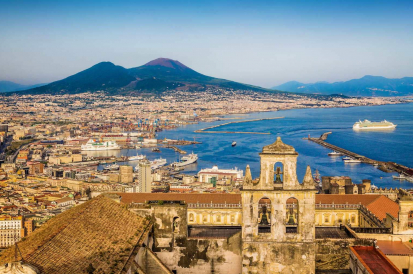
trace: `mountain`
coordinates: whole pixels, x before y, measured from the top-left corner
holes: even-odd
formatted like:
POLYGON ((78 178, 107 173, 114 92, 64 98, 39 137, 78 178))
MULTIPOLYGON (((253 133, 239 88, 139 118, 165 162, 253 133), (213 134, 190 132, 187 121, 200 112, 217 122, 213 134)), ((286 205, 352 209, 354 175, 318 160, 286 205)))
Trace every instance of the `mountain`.
POLYGON ((128 70, 120 66, 117 66, 110 62, 101 62, 85 70, 61 80, 51 83, 47 85, 23 91, 17 92, 20 94, 72 94, 90 91, 106 90, 109 91, 121 88, 126 86, 137 79, 128 74, 128 70))
POLYGON ((216 78, 204 75, 186 66, 178 61, 165 58, 159 58, 149 62, 142 66, 129 69, 130 74, 138 79, 143 79, 151 77, 165 81, 184 84, 185 88, 180 89, 202 89, 208 87, 225 88, 229 88, 241 90, 270 91, 267 89, 250 85, 235 82, 223 79, 216 78))
POLYGON ((23 85, 9 81, 0 81, 0 93, 3 92, 16 91, 29 89, 40 86, 45 85, 45 84, 27 85, 23 85))
POLYGON ((278 86, 273 87, 273 89, 292 92, 305 93, 334 94, 341 94, 349 96, 400 96, 413 95, 413 77, 406 77, 398 79, 391 79, 379 76, 373 76, 367 75, 359 79, 355 79, 343 82, 337 82, 331 83, 325 82, 321 82, 306 84, 294 81, 291 81, 278 86))
POLYGON ((201 74, 177 61, 165 58, 159 58, 145 64, 145 65, 128 69, 118 66, 110 62, 101 62, 85 70, 61 80, 39 87, 16 92, 10 94, 73 94, 85 92, 104 91, 110 94, 117 94, 152 93, 159 93, 168 90, 202 90, 210 87, 215 88, 242 90, 249 90, 271 92, 277 92, 277 91, 208 76, 201 74))

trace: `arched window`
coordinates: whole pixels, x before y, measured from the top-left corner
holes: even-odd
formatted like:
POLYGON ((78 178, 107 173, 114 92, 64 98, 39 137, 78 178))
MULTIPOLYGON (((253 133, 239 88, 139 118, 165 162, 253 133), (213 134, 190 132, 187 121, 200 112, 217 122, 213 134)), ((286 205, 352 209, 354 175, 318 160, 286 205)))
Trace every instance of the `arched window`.
POLYGON ((353 213, 351 216, 351 222, 352 224, 356 222, 356 217, 353 213))
POLYGON ((194 221, 194 214, 192 213, 190 213, 189 217, 189 221, 192 222, 194 221))
POLYGON ((174 233, 178 233, 179 232, 180 218, 178 217, 174 217, 173 220, 173 231, 174 233))
POLYGON ((218 214, 216 217, 216 222, 221 222, 221 215, 218 214))
POLYGON ((271 200, 267 198, 262 198, 259 200, 258 207, 258 233, 270 233, 271 231, 270 224, 271 226, 271 200))
POLYGON ((205 223, 209 220, 208 219, 206 215, 203 215, 203 223, 205 223))
POLYGON ((286 204, 286 222, 285 220, 286 228, 286 232, 289 233, 297 233, 298 231, 298 223, 299 219, 298 214, 298 200, 295 198, 288 198, 286 204))
POLYGON ((233 223, 235 222, 235 216, 233 215, 231 215, 230 219, 232 224, 233 223))
POLYGON ((280 162, 278 162, 274 164, 274 172, 273 170, 274 176, 274 181, 273 181, 275 185, 278 185, 283 184, 283 177, 284 171, 283 164, 280 162))

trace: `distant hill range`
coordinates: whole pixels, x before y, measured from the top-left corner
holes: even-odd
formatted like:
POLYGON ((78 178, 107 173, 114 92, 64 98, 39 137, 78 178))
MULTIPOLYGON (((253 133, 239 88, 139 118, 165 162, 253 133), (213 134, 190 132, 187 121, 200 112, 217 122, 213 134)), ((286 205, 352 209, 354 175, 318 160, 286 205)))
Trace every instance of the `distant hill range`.
POLYGON ((16 91, 25 90, 33 88, 44 85, 47 85, 45 84, 27 85, 23 85, 9 81, 0 81, 0 93, 3 92, 16 91))
POLYGON ((324 82, 319 82, 310 84, 306 84, 295 81, 291 81, 278 86, 273 87, 273 89, 290 92, 320 94, 342 94, 348 96, 400 96, 413 95, 413 77, 406 77, 398 79, 391 79, 379 76, 372 76, 368 75, 359 79, 355 79, 343 82, 336 82, 332 83, 324 82))
POLYGON ((272 92, 278 92, 273 90, 212 77, 201 74, 177 61, 165 58, 158 58, 142 66, 128 69, 115 65, 110 62, 101 62, 85 70, 61 80, 46 85, 12 93, 13 94, 73 94, 91 91, 104 91, 110 94, 156 93, 158 93, 168 90, 191 90, 189 91, 203 90, 210 87, 215 88, 272 92))

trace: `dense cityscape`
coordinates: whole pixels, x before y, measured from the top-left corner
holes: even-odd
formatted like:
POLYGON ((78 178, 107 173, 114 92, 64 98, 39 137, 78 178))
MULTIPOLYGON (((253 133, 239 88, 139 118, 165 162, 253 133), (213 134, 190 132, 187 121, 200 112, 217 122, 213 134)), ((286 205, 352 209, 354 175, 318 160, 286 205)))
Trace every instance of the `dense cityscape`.
POLYGON ((0 3, 0 274, 355 274, 413 274, 413 98, 413 38, 412 1, 285 1, 233 1, 229 0, 191 1, 115 1, 19 0, 0 3))

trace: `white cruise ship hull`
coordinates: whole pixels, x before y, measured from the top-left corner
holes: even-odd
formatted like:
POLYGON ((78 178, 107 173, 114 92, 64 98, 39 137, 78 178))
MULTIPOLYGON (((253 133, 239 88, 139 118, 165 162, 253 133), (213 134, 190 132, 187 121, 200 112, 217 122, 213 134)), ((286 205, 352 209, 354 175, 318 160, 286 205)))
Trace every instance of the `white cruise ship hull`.
POLYGON ((182 162, 178 162, 171 164, 175 167, 181 167, 189 165, 194 163, 197 162, 198 158, 197 156, 196 158, 192 158, 182 162))
POLYGON ((352 127, 354 128, 352 129, 357 130, 386 130, 395 129, 396 127, 396 125, 386 126, 381 126, 365 127, 361 127, 357 125, 356 125, 352 127))
POLYGON ((81 150, 84 151, 98 151, 115 150, 120 150, 120 147, 95 147, 91 148, 87 147, 88 148, 82 147, 81 150))

